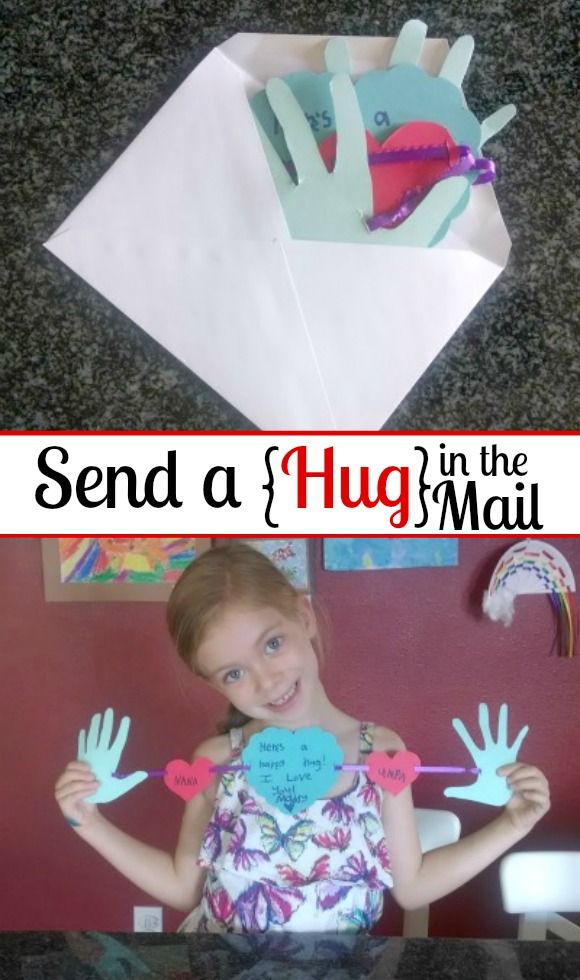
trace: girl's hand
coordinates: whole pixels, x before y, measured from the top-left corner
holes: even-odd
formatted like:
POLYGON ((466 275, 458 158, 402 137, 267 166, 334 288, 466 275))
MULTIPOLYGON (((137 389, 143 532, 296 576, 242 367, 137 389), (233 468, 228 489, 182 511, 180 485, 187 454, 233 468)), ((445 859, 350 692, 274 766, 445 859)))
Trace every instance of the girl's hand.
POLYGON ((130 718, 126 716, 122 718, 116 736, 113 738, 114 712, 109 707, 102 716, 99 712, 92 716, 88 733, 83 729, 79 732, 77 759, 89 765, 99 784, 99 789, 89 802, 94 803, 110 802, 119 798, 148 777, 148 772, 140 770, 121 777, 115 775, 128 736, 130 725, 130 718))
POLYGON ((511 797, 505 808, 505 812, 515 829, 527 834, 532 828, 550 808, 550 795, 548 781, 542 772, 536 767, 519 762, 501 766, 497 771, 497 775, 506 777, 507 784, 512 793, 511 797))
POLYGON ((94 820, 98 813, 96 804, 86 802, 86 798, 95 794, 100 785, 88 764, 78 760, 69 763, 64 771, 55 784, 55 798, 66 820, 73 826, 84 826, 94 820))

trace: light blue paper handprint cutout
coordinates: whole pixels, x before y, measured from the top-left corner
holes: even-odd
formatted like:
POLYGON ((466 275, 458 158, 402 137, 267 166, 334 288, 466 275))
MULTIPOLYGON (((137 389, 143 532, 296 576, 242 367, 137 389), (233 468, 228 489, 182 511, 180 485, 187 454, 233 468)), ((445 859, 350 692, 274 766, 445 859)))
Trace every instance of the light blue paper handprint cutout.
POLYGON ((516 110, 513 105, 505 105, 480 123, 472 112, 467 108, 461 86, 472 56, 474 45, 472 36, 466 35, 456 40, 448 53, 437 77, 432 77, 418 66, 426 32, 426 24, 414 19, 403 26, 386 69, 368 72, 357 81, 356 88, 365 126, 377 139, 384 140, 391 129, 414 119, 437 122, 448 129, 456 143, 469 145, 475 156, 479 156, 483 144, 498 132, 514 117, 516 110))
MULTIPOLYGON (((283 80, 289 87, 296 99, 310 126, 316 142, 320 144, 328 135, 336 131, 336 122, 330 89, 333 73, 328 71, 318 74, 307 72, 297 72, 283 76, 283 80)), ((286 163, 290 162, 290 156, 282 127, 273 111, 265 89, 256 94, 250 101, 253 112, 266 135, 270 140, 280 159, 286 163)))
MULTIPOLYGON (((330 84, 334 75, 352 73, 348 49, 344 38, 333 38, 326 43, 324 54, 326 72, 316 73, 303 71, 294 72, 281 77, 291 90, 309 123, 316 141, 319 145, 330 134, 336 131, 336 122, 334 104, 330 90, 330 84)), ((250 101, 254 115, 282 161, 289 163, 290 157, 283 130, 271 106, 265 89, 256 94, 250 101)))
POLYGON ((527 725, 521 729, 511 746, 508 743, 508 705, 502 704, 500 708, 498 718, 497 739, 493 738, 490 727, 488 705, 483 703, 479 705, 479 724, 483 740, 483 748, 477 746, 461 720, 455 717, 452 723, 455 730, 465 745, 480 773, 474 783, 467 786, 448 787, 443 793, 447 797, 469 800, 494 806, 504 806, 510 799, 511 793, 505 778, 497 775, 496 770, 501 766, 515 762, 520 748, 529 730, 527 725))
MULTIPOLYGON (((382 142, 394 128, 413 120, 434 121, 446 127, 457 143, 469 145, 475 156, 479 155, 482 145, 495 135, 515 116, 516 108, 510 104, 502 107, 480 123, 466 105, 462 84, 474 50, 474 39, 468 35, 458 38, 451 47, 437 76, 432 76, 418 66, 427 31, 426 25, 418 20, 410 20, 403 25, 388 62, 384 68, 367 72, 358 79, 355 86, 365 128, 382 142)), ((282 77, 295 96, 311 126, 318 144, 337 128, 329 84, 334 74, 352 73, 346 38, 330 39, 326 46, 324 56, 326 72, 295 72, 282 77)), ((287 149, 282 130, 269 104, 265 90, 250 99, 253 112, 281 158, 287 160, 287 149)))
POLYGON ((95 804, 110 802, 125 794, 148 777, 146 771, 137 771, 122 778, 117 778, 113 775, 116 771, 128 736, 130 725, 130 717, 122 717, 116 737, 112 740, 114 721, 114 711, 108 707, 103 716, 96 714, 92 716, 88 736, 83 728, 79 733, 77 758, 89 764, 100 785, 96 793, 87 798, 86 802, 95 804))
MULTIPOLYGON (((313 181, 313 163, 307 173, 296 158, 296 143, 306 144, 306 134, 300 135, 296 113, 288 114, 289 99, 272 86, 283 80, 311 131, 310 145, 316 147, 331 134, 340 132, 351 162, 353 142, 362 143, 354 113, 340 113, 337 100, 344 101, 335 83, 352 72, 346 38, 334 38, 325 46, 325 73, 296 72, 270 82, 266 89, 252 98, 251 103, 291 234, 297 238, 382 244, 427 246, 434 245, 444 237, 452 220, 462 212, 469 202, 470 187, 478 175, 475 171, 462 179, 462 193, 457 193, 458 185, 442 192, 419 213, 417 221, 401 235, 385 234, 369 233, 364 220, 372 216, 372 182, 368 173, 364 194, 362 168, 357 165, 358 191, 341 208, 336 194, 344 182, 340 179, 322 187, 322 173, 313 181), (299 184, 308 181, 308 193, 293 194, 278 161, 282 161, 286 170, 299 184), (323 203, 334 211, 322 214, 320 208, 310 211, 311 200, 321 192, 323 203), (350 207, 352 221, 344 223, 344 209, 350 207), (443 214, 449 196, 455 202, 443 214), (349 134, 347 125, 355 125, 356 132, 349 134), (358 212, 356 219, 352 214, 353 205, 358 212), (354 202, 364 200, 362 207, 354 202)), ((456 143, 470 147, 475 158, 480 153, 482 144, 498 132, 516 114, 513 105, 505 106, 480 123, 466 105, 461 86, 473 52, 473 39, 469 36, 460 37, 451 48, 436 78, 418 67, 426 33, 426 25, 417 19, 404 24, 385 68, 368 72, 358 79, 354 88, 363 132, 368 131, 380 142, 404 124, 414 121, 434 122, 444 127, 456 143)))
POLYGON ((335 166, 331 174, 327 171, 311 129, 295 97, 286 83, 280 79, 272 79, 267 86, 268 99, 282 127, 297 179, 295 183, 265 134, 258 125, 264 148, 291 236, 295 238, 323 241, 420 246, 427 246, 440 237, 469 187, 466 177, 452 177, 436 184, 408 218, 396 228, 368 231, 365 221, 372 213, 372 184, 368 161, 365 131, 351 78, 346 73, 332 76, 330 90, 336 117, 337 149, 335 166))

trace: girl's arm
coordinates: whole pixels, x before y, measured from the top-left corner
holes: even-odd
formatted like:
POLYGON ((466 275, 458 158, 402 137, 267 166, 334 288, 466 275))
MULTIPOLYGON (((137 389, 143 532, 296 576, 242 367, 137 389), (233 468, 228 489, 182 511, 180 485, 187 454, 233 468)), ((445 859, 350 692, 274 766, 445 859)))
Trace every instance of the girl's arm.
MULTIPOLYGON (((95 805, 86 802, 85 797, 93 794, 98 786, 87 763, 76 761, 70 764, 56 783, 55 797, 68 823, 74 828, 75 832, 136 886, 164 904, 182 910, 190 910, 199 902, 206 874, 196 863, 205 829, 212 813, 217 785, 217 780, 204 792, 186 804, 177 845, 174 855, 151 846, 123 832, 103 816, 95 805)), ((193 757, 208 756, 216 763, 227 759, 227 739, 218 737, 209 740, 199 747, 193 757)))
MULTIPOLYGON (((384 793, 383 822, 390 851, 394 897, 403 908, 410 909, 421 907, 452 892, 475 876, 526 835, 549 808, 549 792, 547 780, 537 768, 520 763, 515 763, 500 768, 499 773, 506 776, 513 794, 505 809, 486 826, 452 844, 434 850, 422 855, 415 820, 411 789, 407 788, 396 797, 384 793)), ((403 750, 404 746, 400 739, 387 729, 379 729, 375 738, 376 747, 380 750, 403 750)))

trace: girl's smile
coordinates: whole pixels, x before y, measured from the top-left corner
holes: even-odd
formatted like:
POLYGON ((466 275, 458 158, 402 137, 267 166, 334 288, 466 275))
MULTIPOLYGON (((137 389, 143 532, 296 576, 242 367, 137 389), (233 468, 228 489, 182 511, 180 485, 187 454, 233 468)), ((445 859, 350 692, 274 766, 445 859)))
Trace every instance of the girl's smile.
POLYGON ((272 700, 268 703, 268 707, 273 710, 279 712, 283 712, 291 709, 299 692, 299 686, 300 682, 297 679, 280 699, 272 700))
POLYGON ((269 607, 254 608, 237 605, 225 610, 209 629, 198 650, 196 661, 198 670, 208 683, 225 695, 236 708, 251 718, 267 720, 273 716, 296 724, 314 711, 319 685, 317 656, 311 643, 316 633, 314 619, 308 601, 299 601, 296 618, 290 618, 269 607))

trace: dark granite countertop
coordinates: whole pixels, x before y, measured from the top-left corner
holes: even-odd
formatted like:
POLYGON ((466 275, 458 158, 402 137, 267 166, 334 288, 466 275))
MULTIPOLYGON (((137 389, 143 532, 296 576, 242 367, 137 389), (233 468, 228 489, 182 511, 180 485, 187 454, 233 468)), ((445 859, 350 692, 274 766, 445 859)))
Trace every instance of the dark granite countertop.
POLYGON ((248 421, 41 246, 196 65, 216 45, 237 32, 396 34, 406 19, 419 16, 428 23, 430 37, 474 34, 476 49, 465 87, 470 106, 480 119, 508 101, 518 105, 518 117, 486 149, 502 170, 496 191, 513 244, 509 266, 388 421, 389 428, 580 428, 580 332, 576 286, 578 227, 575 192, 577 148, 573 0, 554 0, 531 8, 525 0, 442 0, 413 4, 391 0, 297 0, 287 6, 264 0, 135 0, 4 0, 3 13, 10 29, 2 57, 9 132, 3 166, 5 193, 0 352, 0 428, 244 428, 248 421))
POLYGON ((161 980, 243 980, 362 980, 550 980, 578 980, 580 976, 580 944, 554 941, 536 942, 436 939, 375 939, 362 936, 300 936, 288 933, 265 936, 210 936, 143 934, 107 934, 92 933, 0 933, 0 979, 5 980, 123 980, 127 978, 149 977, 161 980))

